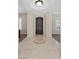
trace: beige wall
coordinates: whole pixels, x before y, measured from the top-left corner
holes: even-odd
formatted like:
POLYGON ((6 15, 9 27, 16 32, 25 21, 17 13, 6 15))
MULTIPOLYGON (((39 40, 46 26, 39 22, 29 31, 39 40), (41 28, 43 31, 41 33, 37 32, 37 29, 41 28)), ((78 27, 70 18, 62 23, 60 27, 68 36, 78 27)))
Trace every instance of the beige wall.
POLYGON ((22 18, 22 28, 21 32, 22 34, 26 34, 27 32, 27 14, 25 13, 19 13, 18 18, 19 20, 19 17, 22 18))

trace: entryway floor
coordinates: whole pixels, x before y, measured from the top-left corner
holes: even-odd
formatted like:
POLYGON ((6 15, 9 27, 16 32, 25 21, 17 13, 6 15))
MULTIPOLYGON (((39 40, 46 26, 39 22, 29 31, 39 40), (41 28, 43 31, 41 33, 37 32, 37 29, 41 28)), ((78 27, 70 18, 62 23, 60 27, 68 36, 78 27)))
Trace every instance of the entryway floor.
POLYGON ((18 55, 19 59, 60 59, 60 54, 61 56, 60 51, 60 44, 58 44, 56 40, 54 38, 50 38, 49 36, 49 38, 42 36, 36 36, 32 37, 28 37, 26 38, 21 42, 19 44, 19 53, 18 51, 19 55, 19 57, 18 55), (35 41, 36 39, 36 43, 35 41), (43 40, 43 44, 42 42, 43 40))

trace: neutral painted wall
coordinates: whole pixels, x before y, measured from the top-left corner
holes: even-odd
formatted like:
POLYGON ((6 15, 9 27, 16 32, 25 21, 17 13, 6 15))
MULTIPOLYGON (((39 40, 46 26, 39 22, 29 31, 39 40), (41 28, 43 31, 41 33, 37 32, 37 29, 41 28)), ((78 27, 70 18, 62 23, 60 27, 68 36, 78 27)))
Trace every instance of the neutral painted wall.
MULTIPOLYGON (((52 28, 52 34, 60 34, 60 30, 56 30, 56 28, 57 26, 56 26, 56 20, 59 20, 59 23, 61 22, 61 15, 57 13, 52 14, 52 25, 49 27, 52 28)), ((28 19, 28 17, 27 17, 29 14, 28 15, 26 13, 19 13, 19 17, 21 17, 22 18, 22 30, 21 33, 26 34, 27 33, 27 19, 28 19)), ((46 15, 46 17, 45 18, 47 18, 47 20, 48 20, 48 18, 51 18, 51 15, 49 16, 49 15, 46 15)), ((29 18, 34 15, 29 16, 29 18)), ((34 18, 35 18, 35 17, 34 18)), ((33 21, 34 22, 34 21, 33 21)), ((48 21, 47 22, 48 22, 48 21)), ((48 25, 47 25, 48 26, 48 25)), ((33 30, 34 31, 34 30, 33 30)), ((46 30, 47 31, 47 30, 46 30)))
POLYGON ((33 22, 34 20, 34 16, 32 14, 28 13, 27 16, 27 37, 33 37, 34 33, 34 26, 33 22))
MULTIPOLYGON (((57 26, 56 21, 59 21, 59 24, 61 24, 61 15, 59 14, 52 14, 52 33, 55 34, 60 34, 61 29, 59 30, 57 30, 57 27, 56 24, 57 26)), ((61 27, 61 26, 60 25, 60 27, 61 27)))
MULTIPOLYGON (((60 34, 61 29, 60 30, 57 30, 57 28, 60 28, 58 26, 56 26, 58 23, 56 23, 56 21, 59 21, 59 24, 61 24, 61 14, 60 13, 48 13, 45 15, 45 19, 46 19, 46 36, 50 36, 51 34, 60 34), (49 33, 50 35, 48 35, 49 33), (49 28, 49 29, 48 29, 49 28)), ((61 26, 60 26, 61 27, 61 26)))
POLYGON ((26 34, 27 32, 27 14, 25 13, 19 13, 18 17, 19 18, 17 19, 22 18, 22 28, 21 32, 22 34, 26 34))
POLYGON ((45 16, 46 22, 46 37, 52 37, 52 14, 51 13, 47 13, 45 16))

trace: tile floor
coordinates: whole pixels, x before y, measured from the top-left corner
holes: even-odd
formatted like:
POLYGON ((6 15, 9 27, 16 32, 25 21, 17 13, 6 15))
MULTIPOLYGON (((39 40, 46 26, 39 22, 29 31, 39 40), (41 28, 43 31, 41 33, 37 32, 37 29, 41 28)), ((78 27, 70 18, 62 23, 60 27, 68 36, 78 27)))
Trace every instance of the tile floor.
POLYGON ((25 38, 22 42, 19 43, 19 51, 18 49, 19 53, 18 51, 19 57, 18 55, 19 59, 61 59, 60 54, 61 56, 60 51, 60 43, 59 43, 53 38, 47 38, 43 36, 37 36, 33 37, 29 37, 25 38), (36 41, 36 42, 35 43, 35 41, 36 41), (43 43, 42 44, 42 42, 43 42, 43 43), (38 43, 39 43, 39 44, 38 45, 38 43))

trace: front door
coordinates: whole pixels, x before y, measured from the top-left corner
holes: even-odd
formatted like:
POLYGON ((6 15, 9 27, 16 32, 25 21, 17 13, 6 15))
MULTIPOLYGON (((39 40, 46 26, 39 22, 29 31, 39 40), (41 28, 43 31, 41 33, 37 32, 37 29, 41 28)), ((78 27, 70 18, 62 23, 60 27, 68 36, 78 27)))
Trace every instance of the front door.
POLYGON ((36 34, 43 34, 43 17, 37 17, 36 20, 36 34))

